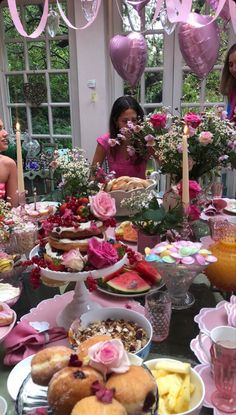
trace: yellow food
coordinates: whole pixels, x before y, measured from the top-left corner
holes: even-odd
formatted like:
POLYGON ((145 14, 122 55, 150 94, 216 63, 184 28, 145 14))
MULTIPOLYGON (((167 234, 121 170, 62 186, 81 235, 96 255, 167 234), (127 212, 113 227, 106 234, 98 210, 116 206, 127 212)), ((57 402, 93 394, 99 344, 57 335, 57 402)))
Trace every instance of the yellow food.
POLYGON ((158 386, 159 396, 159 405, 158 412, 160 415, 165 414, 176 414, 184 412, 189 410, 190 399, 192 394, 194 390, 194 385, 190 381, 190 366, 188 363, 178 362, 159 361, 156 365, 152 372, 152 373, 156 380, 158 386))

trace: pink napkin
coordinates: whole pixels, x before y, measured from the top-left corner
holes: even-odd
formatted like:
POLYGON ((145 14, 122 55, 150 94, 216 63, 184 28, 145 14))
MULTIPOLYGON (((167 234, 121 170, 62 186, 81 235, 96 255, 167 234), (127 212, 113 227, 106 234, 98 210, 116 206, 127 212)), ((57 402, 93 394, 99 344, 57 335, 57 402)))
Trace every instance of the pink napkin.
POLYGON ((228 324, 233 327, 236 327, 236 296, 232 295, 230 299, 230 302, 226 302, 225 305, 225 309, 227 313, 228 319, 228 324))
POLYGON ((209 202, 206 203, 206 207, 204 210, 205 215, 210 216, 214 216, 218 214, 222 213, 222 209, 226 207, 227 206, 227 202, 225 200, 221 199, 214 199, 209 202))
POLYGON ((6 352, 4 359, 4 365, 14 365, 16 364, 25 358, 37 352, 42 349, 45 344, 67 337, 67 331, 63 328, 57 327, 48 329, 48 330, 41 332, 38 331, 34 328, 27 322, 21 321, 11 332, 4 341, 4 345, 6 352))

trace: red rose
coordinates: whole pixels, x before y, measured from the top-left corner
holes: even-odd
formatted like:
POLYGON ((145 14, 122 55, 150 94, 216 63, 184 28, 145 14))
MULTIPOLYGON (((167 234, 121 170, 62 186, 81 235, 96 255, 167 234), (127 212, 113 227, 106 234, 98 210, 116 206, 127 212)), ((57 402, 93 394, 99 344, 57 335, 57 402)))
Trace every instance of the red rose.
MULTIPOLYGON (((199 193, 201 193, 202 190, 200 186, 197 182, 193 180, 189 180, 189 193, 190 199, 192 199, 196 198, 199 193)), ((182 196, 182 179, 177 185, 176 187, 178 192, 179 196, 182 196)))
POLYGON ((197 114, 189 112, 184 116, 184 120, 187 125, 192 127, 196 129, 200 124, 202 120, 201 121, 201 117, 197 114))
POLYGON ((190 205, 187 209, 187 213, 190 219, 190 220, 195 221, 193 220, 198 220, 200 216, 200 214, 201 212, 199 208, 194 205, 190 205))
POLYGON ((154 114, 150 117, 150 121, 152 125, 155 129, 160 129, 165 128, 167 118, 166 114, 162 114, 158 113, 160 114, 154 114))

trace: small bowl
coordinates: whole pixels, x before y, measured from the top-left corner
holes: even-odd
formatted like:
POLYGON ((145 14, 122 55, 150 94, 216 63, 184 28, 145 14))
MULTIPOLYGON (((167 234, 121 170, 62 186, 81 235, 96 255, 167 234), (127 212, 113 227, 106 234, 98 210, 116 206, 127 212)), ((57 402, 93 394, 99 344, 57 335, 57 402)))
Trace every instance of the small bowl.
POLYGON ((0 397, 0 415, 5 415, 7 411, 7 403, 5 399, 1 396, 0 397))
MULTIPOLYGON (((116 308, 110 307, 112 308, 102 308, 90 311, 81 315, 80 323, 83 327, 87 327, 91 323, 97 321, 103 321, 108 319, 117 320, 123 319, 125 321, 131 321, 135 323, 139 326, 143 328, 147 334, 148 340, 144 347, 135 353, 133 354, 138 356, 143 359, 147 357, 149 353, 151 345, 152 333, 152 327, 149 321, 141 314, 132 310, 127 309, 123 308, 116 308)), ((71 325, 71 329, 73 333, 73 329, 76 325, 77 320, 71 325)))
MULTIPOLYGON (((195 386, 195 389, 192 395, 191 394, 189 410, 184 412, 180 412, 174 415, 198 415, 200 412, 201 408, 202 408, 205 395, 205 386, 203 381, 200 375, 192 368, 190 368, 190 379, 191 383, 195 386)), ((156 364, 161 361, 164 362, 174 362, 172 363, 178 362, 178 361, 174 359, 164 358, 157 358, 159 359, 154 359, 145 361, 144 363, 147 368, 151 370, 155 368, 156 364)))

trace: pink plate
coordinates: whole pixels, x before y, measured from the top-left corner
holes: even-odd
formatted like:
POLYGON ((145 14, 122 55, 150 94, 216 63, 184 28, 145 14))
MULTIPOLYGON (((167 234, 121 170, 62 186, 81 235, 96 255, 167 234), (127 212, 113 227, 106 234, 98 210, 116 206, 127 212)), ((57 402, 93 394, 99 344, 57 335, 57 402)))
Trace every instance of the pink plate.
POLYGON ((11 331, 12 330, 14 326, 16 321, 16 316, 17 318, 15 311, 11 310, 13 311, 13 320, 11 324, 7 326, 0 327, 0 343, 4 340, 11 331))
POLYGON ((209 337, 207 335, 203 334, 202 337, 202 343, 206 352, 205 354, 201 347, 199 341, 199 335, 194 339, 191 341, 190 346, 191 349, 194 353, 200 362, 204 364, 209 364, 209 361, 207 357, 206 353, 209 353, 210 349, 210 345, 211 345, 209 337))
POLYGON ((203 404, 203 406, 208 407, 213 409, 213 411, 214 415, 226 415, 225 412, 220 411, 214 407, 211 401, 211 396, 212 394, 216 389, 211 373, 209 365, 200 364, 200 365, 195 366, 194 369, 198 372, 202 379, 205 385, 205 392, 206 390, 205 398, 203 404))
POLYGON ((224 325, 228 325, 227 312, 226 314, 225 305, 226 301, 220 301, 215 308, 202 308, 199 313, 199 314, 194 317, 194 321, 199 324, 199 329, 204 332, 204 333, 209 334, 212 329, 218 326, 224 325))

